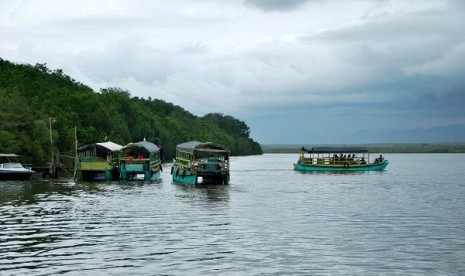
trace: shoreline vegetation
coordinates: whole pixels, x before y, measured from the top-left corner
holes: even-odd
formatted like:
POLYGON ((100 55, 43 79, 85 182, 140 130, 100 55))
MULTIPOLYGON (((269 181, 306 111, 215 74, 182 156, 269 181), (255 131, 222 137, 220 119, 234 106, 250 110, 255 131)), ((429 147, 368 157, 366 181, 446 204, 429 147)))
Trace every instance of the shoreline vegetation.
POLYGON ((60 162, 68 162, 70 166, 74 165, 75 148, 92 143, 109 141, 122 145, 145 139, 163 149, 163 160, 172 160, 175 155, 176 145, 191 140, 216 142, 226 146, 234 156, 261 154, 260 144, 250 137, 250 128, 246 123, 230 115, 207 112, 202 116, 194 115, 182 107, 157 98, 156 92, 153 97, 143 98, 132 96, 130 91, 116 87, 102 88, 98 91, 71 78, 60 69, 52 70, 44 64, 18 64, 0 58, 0 152, 20 154, 23 164, 47 164, 59 157, 72 157, 70 158, 59 158, 60 162))
POLYGON ((305 144, 261 144, 261 146, 263 153, 300 153, 302 147, 309 148, 317 146, 359 147, 367 148, 370 153, 465 153, 465 142, 461 143, 397 143, 375 144, 356 144, 334 145, 329 145, 317 144, 313 145, 305 144))

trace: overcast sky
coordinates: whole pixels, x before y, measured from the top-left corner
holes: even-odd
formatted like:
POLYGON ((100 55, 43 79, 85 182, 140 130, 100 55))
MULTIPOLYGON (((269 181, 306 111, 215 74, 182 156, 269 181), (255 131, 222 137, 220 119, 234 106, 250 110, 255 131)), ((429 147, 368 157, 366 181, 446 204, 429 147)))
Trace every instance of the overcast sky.
POLYGON ((248 124, 253 138, 261 143, 344 143, 343 135, 361 130, 383 128, 425 128, 465 122, 465 0, 415 0, 409 1, 369 0, 254 0, 84 1, 36 1, 0 0, 0 57, 18 63, 46 63, 50 69, 62 69, 66 74, 98 91, 102 88, 115 87, 126 89, 134 96, 161 99, 180 106, 199 117, 213 111, 233 116, 248 124))

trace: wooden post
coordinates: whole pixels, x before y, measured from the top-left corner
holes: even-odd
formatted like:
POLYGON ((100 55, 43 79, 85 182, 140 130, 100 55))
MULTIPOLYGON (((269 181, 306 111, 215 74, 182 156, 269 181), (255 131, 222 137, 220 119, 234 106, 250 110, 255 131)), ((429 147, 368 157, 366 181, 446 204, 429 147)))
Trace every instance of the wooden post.
POLYGON ((51 151, 51 160, 49 172, 51 177, 55 177, 55 162, 53 144, 52 127, 52 120, 54 123, 55 119, 50 117, 49 118, 49 131, 50 135, 51 151))
POLYGON ((74 168, 73 179, 76 179, 77 168, 78 164, 78 158, 77 149, 78 145, 77 134, 77 127, 75 127, 75 132, 74 130, 75 138, 75 157, 74 168))

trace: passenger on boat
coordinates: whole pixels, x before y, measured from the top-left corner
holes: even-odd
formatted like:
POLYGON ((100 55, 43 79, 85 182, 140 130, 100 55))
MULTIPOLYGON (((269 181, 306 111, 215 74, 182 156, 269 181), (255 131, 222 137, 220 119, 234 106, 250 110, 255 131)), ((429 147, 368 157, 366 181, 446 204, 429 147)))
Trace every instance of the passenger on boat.
POLYGON ((352 162, 353 161, 353 157, 349 154, 347 156, 347 161, 352 162))
POLYGON ((378 159, 377 157, 375 160, 376 163, 380 163, 383 162, 384 159, 381 154, 378 159))

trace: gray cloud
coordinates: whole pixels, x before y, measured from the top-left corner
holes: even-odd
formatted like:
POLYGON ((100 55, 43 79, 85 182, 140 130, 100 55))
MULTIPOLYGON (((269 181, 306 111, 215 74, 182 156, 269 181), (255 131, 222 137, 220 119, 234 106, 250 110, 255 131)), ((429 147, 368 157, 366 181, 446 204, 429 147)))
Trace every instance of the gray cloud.
POLYGON ((301 1, 250 1, 245 6, 241 0, 219 4, 215 1, 185 1, 173 1, 168 5, 150 1, 139 1, 135 4, 124 1, 83 2, 70 7, 61 6, 60 2, 47 1, 43 4, 31 2, 27 5, 16 5, 11 2, 0 11, 0 36, 7 38, 0 41, 0 57, 17 62, 46 63, 53 68, 61 68, 73 78, 94 88, 119 87, 129 90, 133 96, 158 98, 177 104, 199 116, 213 111, 229 114, 244 120, 251 126, 253 136, 261 142, 290 142, 289 132, 295 140, 311 136, 326 140, 324 133, 336 131, 346 133, 372 127, 425 127, 465 122, 463 77, 465 69, 465 32, 462 27, 465 11, 452 1, 437 2, 433 1, 333 1, 329 2, 301 1), (287 12, 261 12, 279 10, 287 12))
POLYGON ((296 9, 300 6, 310 1, 311 0, 245 0, 246 4, 247 4, 264 11, 288 11, 296 9))

